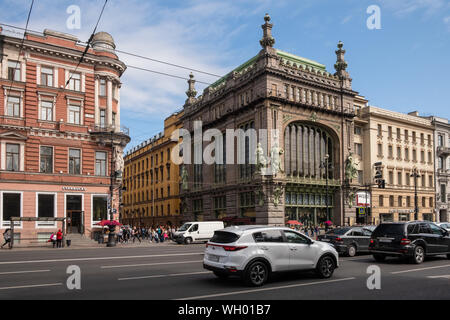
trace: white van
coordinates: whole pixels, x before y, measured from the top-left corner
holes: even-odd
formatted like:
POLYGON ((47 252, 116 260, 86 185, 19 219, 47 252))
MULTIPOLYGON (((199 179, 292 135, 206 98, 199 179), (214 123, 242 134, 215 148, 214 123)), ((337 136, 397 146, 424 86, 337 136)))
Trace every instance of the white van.
POLYGON ((188 222, 184 224, 176 231, 174 235, 174 239, 177 243, 181 244, 182 243, 189 244, 193 242, 199 242, 201 241, 206 242, 210 240, 213 236, 215 231, 222 229, 224 229, 224 223, 221 221, 208 221, 206 222, 188 222))

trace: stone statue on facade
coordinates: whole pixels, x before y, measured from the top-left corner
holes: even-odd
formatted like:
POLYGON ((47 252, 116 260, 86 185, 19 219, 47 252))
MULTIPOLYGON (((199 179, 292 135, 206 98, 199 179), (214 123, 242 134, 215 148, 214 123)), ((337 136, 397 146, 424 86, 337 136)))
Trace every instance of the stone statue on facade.
POLYGON ((281 188, 279 187, 278 187, 274 189, 273 196, 273 203, 275 206, 279 206, 277 205, 280 204, 281 198, 283 193, 281 188))
POLYGON ((271 150, 271 165, 272 175, 276 175, 277 173, 282 171, 281 162, 281 156, 284 152, 283 148, 279 148, 279 145, 277 139, 275 139, 273 146, 271 150))
POLYGON ((116 146, 114 150, 114 155, 115 171, 117 174, 117 178, 122 178, 122 174, 124 167, 123 151, 122 147, 118 146, 116 146))
POLYGON ((352 179, 356 179, 358 175, 358 171, 356 167, 356 164, 353 158, 353 154, 351 153, 350 153, 345 162, 345 176, 346 180, 350 182, 352 179))
POLYGON ((181 175, 182 189, 184 190, 188 190, 188 174, 186 169, 183 165, 181 171, 181 175))
POLYGON ((267 166, 267 160, 265 156, 264 155, 264 151, 260 142, 257 144, 256 153, 256 164, 257 172, 261 174, 265 174, 265 170, 267 166))

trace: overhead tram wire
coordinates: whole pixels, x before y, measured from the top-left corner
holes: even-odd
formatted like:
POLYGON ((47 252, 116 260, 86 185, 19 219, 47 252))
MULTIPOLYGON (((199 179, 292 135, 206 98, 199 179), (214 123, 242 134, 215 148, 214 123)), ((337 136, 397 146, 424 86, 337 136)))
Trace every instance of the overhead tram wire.
MULTIPOLYGON (((170 74, 153 70, 145 68, 128 65, 126 66, 129 68, 131 68, 143 71, 154 73, 166 76, 180 79, 185 80, 189 80, 189 79, 184 77, 170 74)), ((207 85, 211 85, 211 83, 203 82, 204 81, 195 80, 197 84, 198 83, 199 83, 207 85)))
POLYGON ((90 47, 90 44, 94 36, 102 16, 108 0, 105 0, 105 2, 103 6, 100 14, 94 29, 87 43, 86 42, 86 47, 74 71, 70 73, 70 76, 66 83, 66 87, 67 87, 71 80, 73 75, 77 70, 83 60, 84 57, 87 53, 90 47))
POLYGON ((19 63, 21 53, 23 49, 23 46, 27 32, 29 22, 30 18, 34 3, 34 0, 32 0, 30 8, 28 13, 26 25, 24 31, 24 33, 22 39, 21 44, 18 55, 18 59, 17 59, 15 68, 14 69, 13 76, 10 83, 9 91, 11 91, 13 82, 15 77, 16 70, 19 63))
MULTIPOLYGON (((120 50, 115 49, 116 52, 124 54, 155 62, 187 70, 203 74, 220 78, 223 76, 217 75, 209 72, 203 71, 198 69, 180 65, 144 56, 138 54, 120 50)), ((21 30, 24 30, 24 28, 4 23, 0 23, 0 25, 21 30)), ((158 73, 158 72, 151 70, 146 69, 132 66, 128 66, 128 67, 150 72, 158 73)), ((161 74, 178 78, 185 80, 189 80, 187 78, 161 73, 161 74)), ((81 44, 86 44, 88 49, 91 39, 87 42, 79 41, 77 42, 81 44)), ((196 82, 205 84, 210 85, 209 83, 198 81, 196 79, 196 82)), ((41 32, 33 30, 28 30, 35 33, 40 34, 41 32)), ((78 67, 80 63, 76 66, 78 67)), ((80 61, 81 63, 81 58, 80 61)))

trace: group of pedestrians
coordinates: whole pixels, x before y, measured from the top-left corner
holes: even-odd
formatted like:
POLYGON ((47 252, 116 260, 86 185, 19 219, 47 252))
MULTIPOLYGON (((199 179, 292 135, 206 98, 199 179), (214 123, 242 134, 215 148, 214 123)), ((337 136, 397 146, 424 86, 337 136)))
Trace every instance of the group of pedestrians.
POLYGON ((63 233, 62 232, 60 228, 57 233, 52 233, 48 242, 52 242, 53 248, 62 248, 63 233))
POLYGON ((145 240, 151 242, 157 243, 161 243, 166 242, 174 239, 174 234, 178 228, 171 226, 161 226, 144 227, 128 226, 121 226, 117 233, 117 242, 122 243, 135 243, 137 240, 140 243, 145 240))

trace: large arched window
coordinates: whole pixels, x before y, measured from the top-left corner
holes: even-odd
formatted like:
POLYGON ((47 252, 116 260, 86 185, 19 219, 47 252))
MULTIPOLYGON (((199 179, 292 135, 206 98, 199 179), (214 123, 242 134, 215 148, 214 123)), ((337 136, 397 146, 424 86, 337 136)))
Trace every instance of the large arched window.
MULTIPOLYGON (((328 154, 328 161, 330 168, 334 161, 333 148, 333 141, 330 135, 322 128, 313 125, 301 123, 293 123, 286 127, 284 135, 285 143, 285 172, 287 176, 317 179, 326 179, 326 170, 324 165, 325 157, 328 154)), ((328 170, 328 178, 333 178, 332 170, 328 170)))

